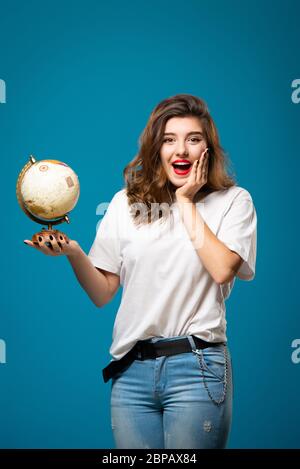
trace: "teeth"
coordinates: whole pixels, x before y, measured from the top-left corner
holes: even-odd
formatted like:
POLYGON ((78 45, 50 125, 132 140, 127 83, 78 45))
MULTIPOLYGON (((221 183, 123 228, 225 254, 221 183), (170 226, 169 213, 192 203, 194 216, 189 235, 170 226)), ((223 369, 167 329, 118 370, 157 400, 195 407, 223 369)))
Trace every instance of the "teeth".
POLYGON ((172 164, 179 165, 186 165, 191 163, 187 163, 179 162, 178 163, 174 163, 172 164))

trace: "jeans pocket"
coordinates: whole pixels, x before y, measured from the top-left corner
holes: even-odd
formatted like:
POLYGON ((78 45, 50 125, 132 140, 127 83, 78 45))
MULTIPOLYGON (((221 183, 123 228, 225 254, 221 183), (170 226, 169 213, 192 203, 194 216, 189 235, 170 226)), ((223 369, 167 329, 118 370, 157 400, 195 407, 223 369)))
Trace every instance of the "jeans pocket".
POLYGON ((199 368, 201 368, 201 361, 203 366, 205 374, 207 378, 215 378, 222 382, 224 381, 225 373, 226 355, 226 346, 220 345, 222 346, 216 346, 208 347, 199 351, 203 356, 196 356, 198 363, 199 368))

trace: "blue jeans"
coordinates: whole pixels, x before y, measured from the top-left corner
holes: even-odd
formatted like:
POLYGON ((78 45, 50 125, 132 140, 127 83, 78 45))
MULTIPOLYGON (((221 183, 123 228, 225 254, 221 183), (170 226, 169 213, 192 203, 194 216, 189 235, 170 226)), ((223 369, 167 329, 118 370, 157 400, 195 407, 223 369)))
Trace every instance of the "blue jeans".
MULTIPOLYGON (((197 350, 193 337, 189 335, 180 337, 187 337, 191 343, 192 351, 169 356, 162 356, 154 359, 134 360, 128 368, 119 373, 112 379, 111 388, 111 424, 116 448, 121 449, 141 448, 172 449, 225 448, 231 427, 233 386, 232 379, 232 364, 228 345, 219 345, 197 350)), ((152 342, 174 340, 180 336, 168 338, 153 338, 146 340, 152 342)))

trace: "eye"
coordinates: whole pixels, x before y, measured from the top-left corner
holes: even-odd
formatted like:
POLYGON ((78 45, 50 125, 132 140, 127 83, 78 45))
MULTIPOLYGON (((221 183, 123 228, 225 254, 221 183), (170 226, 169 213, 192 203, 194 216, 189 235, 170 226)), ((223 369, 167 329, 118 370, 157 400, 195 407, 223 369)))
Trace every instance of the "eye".
MULTIPOLYGON (((195 143, 196 142, 200 142, 201 140, 202 139, 195 137, 193 137, 189 139, 191 140, 191 141, 195 143)), ((171 141, 174 139, 170 138, 166 138, 162 141, 165 142, 171 141)))

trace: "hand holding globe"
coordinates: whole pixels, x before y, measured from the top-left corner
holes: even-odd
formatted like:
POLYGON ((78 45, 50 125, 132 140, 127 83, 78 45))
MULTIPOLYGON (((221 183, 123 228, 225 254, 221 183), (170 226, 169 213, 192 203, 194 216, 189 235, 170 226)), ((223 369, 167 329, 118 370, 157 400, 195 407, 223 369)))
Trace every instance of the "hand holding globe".
POLYGON ((22 209, 29 218, 38 223, 48 225, 48 229, 42 228, 43 229, 33 235, 31 240, 24 240, 24 243, 33 247, 48 255, 56 256, 61 255, 72 255, 79 246, 77 242, 69 239, 67 235, 56 229, 52 229, 52 225, 56 225, 65 221, 69 224, 69 218, 67 214, 74 208, 78 200, 80 191, 79 181, 77 176, 73 170, 65 163, 51 159, 36 161, 34 157, 30 156, 29 162, 24 166, 19 175, 16 189, 18 201, 22 209))
POLYGON ((45 254, 50 256, 69 255, 75 254, 77 249, 79 245, 76 240, 70 240, 66 234, 61 231, 57 230, 41 230, 43 231, 34 234, 31 240, 24 240, 24 243, 34 248, 39 250, 45 254))

